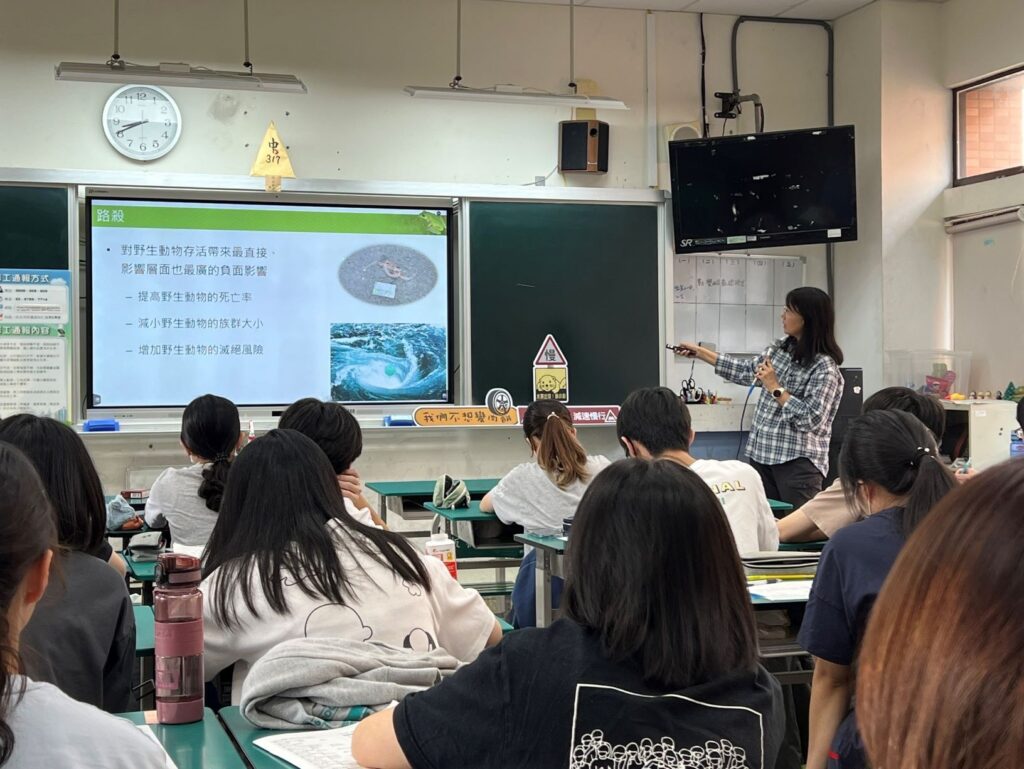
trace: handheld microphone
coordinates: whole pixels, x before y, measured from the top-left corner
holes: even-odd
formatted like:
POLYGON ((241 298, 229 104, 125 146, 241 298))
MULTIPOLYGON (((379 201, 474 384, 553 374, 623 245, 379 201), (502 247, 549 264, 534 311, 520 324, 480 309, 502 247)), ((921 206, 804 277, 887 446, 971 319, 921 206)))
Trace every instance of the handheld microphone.
MULTIPOLYGON (((755 372, 757 367, 757 362, 769 360, 774 353, 781 348, 787 337, 783 336, 775 340, 773 343, 766 347, 762 354, 755 359, 755 372)), ((751 388, 762 384, 759 379, 755 376, 751 384, 751 388)))

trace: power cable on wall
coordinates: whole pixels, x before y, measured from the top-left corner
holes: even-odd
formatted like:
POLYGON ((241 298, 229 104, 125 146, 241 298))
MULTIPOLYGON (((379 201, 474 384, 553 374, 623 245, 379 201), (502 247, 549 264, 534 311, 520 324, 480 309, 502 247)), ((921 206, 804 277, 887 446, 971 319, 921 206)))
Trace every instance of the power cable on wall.
POLYGON ((704 24, 704 14, 700 12, 699 17, 700 45, 700 79, 701 101, 701 118, 702 138, 709 138, 710 129, 707 114, 706 79, 706 67, 707 51, 704 24))

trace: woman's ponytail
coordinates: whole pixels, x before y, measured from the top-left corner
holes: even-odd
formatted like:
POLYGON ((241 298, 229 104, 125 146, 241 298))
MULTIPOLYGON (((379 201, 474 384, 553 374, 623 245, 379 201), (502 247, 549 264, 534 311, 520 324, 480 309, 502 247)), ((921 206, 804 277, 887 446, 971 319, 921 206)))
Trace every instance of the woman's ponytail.
POLYGON ((202 475, 203 480, 198 490, 198 496, 205 500, 207 508, 215 512, 219 511, 228 474, 231 467, 229 455, 218 455, 211 464, 204 468, 202 475))
POLYGON ((955 487, 955 480, 949 470, 942 465, 933 434, 921 421, 908 413, 896 410, 875 410, 860 416, 850 424, 840 457, 840 475, 849 505, 855 506, 858 486, 865 482, 873 483, 902 500, 902 528, 907 537, 939 500, 955 487))
POLYGON ((239 443, 241 433, 239 413, 235 404, 224 398, 213 395, 203 395, 191 402, 183 412, 181 442, 191 454, 211 463, 202 472, 203 480, 198 491, 198 496, 205 500, 207 508, 213 511, 219 511, 231 460, 239 443))
POLYGON ((940 500, 956 486, 956 482, 950 470, 943 465, 937 454, 937 450, 932 446, 919 446, 913 461, 915 476, 909 491, 903 511, 903 532, 907 538, 921 521, 940 500))
POLYGON ((528 439, 537 439, 539 443, 536 453, 538 465, 552 475, 555 482, 562 489, 578 481, 587 481, 589 477, 586 467, 588 456, 573 432, 571 413, 562 403, 551 400, 534 401, 528 408, 523 420, 524 431, 528 439))

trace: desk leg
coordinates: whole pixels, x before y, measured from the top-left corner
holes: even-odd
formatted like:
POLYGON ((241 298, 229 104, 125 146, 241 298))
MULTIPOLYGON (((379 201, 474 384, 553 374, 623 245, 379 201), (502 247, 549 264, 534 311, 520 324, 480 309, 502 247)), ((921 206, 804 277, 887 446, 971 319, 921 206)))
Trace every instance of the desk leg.
POLYGON ((144 687, 147 683, 152 682, 152 691, 139 699, 140 710, 150 710, 155 708, 155 656, 148 654, 140 659, 140 673, 141 683, 144 687))
POLYGON ((154 581, 151 580, 141 581, 142 591, 142 604, 145 605, 152 606, 154 602, 154 581))
POLYGON ((548 551, 537 549, 535 584, 536 612, 536 627, 546 627, 550 625, 553 619, 551 583, 552 566, 551 561, 552 556, 548 551))
POLYGON ((378 493, 379 503, 379 514, 383 522, 387 525, 387 503, 388 497, 383 494, 378 493))

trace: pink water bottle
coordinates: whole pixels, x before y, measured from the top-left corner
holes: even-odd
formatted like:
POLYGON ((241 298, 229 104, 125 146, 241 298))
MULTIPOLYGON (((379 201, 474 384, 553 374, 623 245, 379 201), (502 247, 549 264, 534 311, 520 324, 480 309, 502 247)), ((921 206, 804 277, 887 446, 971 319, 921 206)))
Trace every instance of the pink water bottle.
POLYGON ((184 554, 166 553, 158 557, 154 592, 156 703, 158 722, 164 724, 183 724, 202 720, 204 705, 203 629, 203 613, 202 594, 199 588, 201 577, 201 564, 198 558, 184 554))

